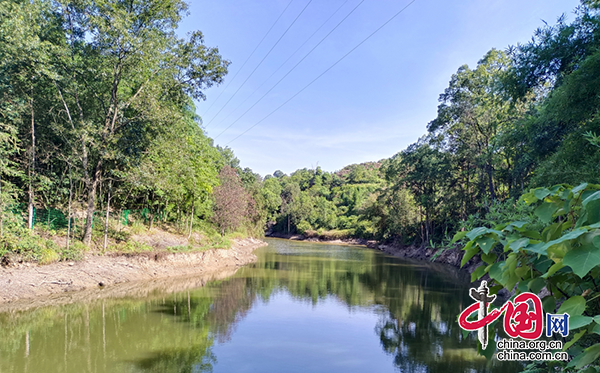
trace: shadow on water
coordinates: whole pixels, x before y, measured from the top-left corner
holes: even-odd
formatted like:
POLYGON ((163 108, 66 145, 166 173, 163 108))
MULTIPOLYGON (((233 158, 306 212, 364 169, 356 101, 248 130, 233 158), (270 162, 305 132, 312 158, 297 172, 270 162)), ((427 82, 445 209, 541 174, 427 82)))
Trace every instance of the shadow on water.
POLYGON ((145 372, 168 373, 189 373, 212 372, 213 366, 216 362, 216 358, 206 346, 200 345, 189 347, 191 348, 169 351, 162 351, 154 354, 150 357, 141 359, 135 363, 139 369, 145 372))
MULTIPOLYGON (((32 311, 0 314, 0 352, 3 357, 0 366, 2 372, 72 371, 83 372, 210 372, 219 364, 213 347, 232 340, 237 326, 257 304, 267 305, 276 294, 287 293, 293 300, 311 303, 315 308, 333 296, 343 305, 335 312, 346 313, 353 309, 369 310, 377 319, 373 337, 379 339, 381 349, 390 357, 395 368, 405 372, 446 372, 451 368, 453 372, 509 372, 521 370, 519 365, 488 361, 477 354, 474 332, 464 339, 456 321, 457 315, 472 302, 468 295, 468 283, 452 268, 402 261, 365 248, 292 242, 283 240, 269 240, 269 247, 260 249, 257 262, 241 269, 234 276, 224 280, 211 282, 202 288, 176 293, 156 294, 149 299, 122 299, 39 309, 32 311)), ((244 358, 244 351, 240 351, 240 359, 244 358)))

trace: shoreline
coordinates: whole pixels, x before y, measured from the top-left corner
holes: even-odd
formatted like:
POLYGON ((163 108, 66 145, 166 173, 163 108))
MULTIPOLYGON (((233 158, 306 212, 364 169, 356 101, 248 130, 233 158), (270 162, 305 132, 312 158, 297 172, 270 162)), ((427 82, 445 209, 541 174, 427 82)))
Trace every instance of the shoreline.
POLYGON ((257 257, 252 253, 255 249, 268 245, 264 241, 252 238, 234 240, 230 249, 210 249, 205 251, 185 253, 175 253, 153 252, 133 254, 106 255, 102 256, 86 255, 84 260, 76 262, 59 262, 46 265, 41 265, 29 263, 18 267, 0 267, 0 312, 11 310, 24 309, 46 305, 70 303, 89 297, 90 292, 94 298, 103 297, 126 296, 125 289, 137 286, 121 286, 116 289, 114 285, 140 283, 154 281, 154 288, 173 286, 174 281, 164 281, 171 278, 181 280, 185 277, 192 278, 188 287, 202 286, 211 279, 224 278, 218 274, 225 271, 229 277, 242 266, 256 261, 257 257))
POLYGON ((464 251, 455 246, 455 247, 445 250, 433 260, 430 259, 441 249, 426 247, 422 248, 414 246, 402 246, 391 244, 386 244, 375 240, 357 239, 355 238, 330 240, 317 237, 308 237, 298 234, 287 234, 275 232, 269 234, 265 234, 265 237, 279 238, 298 241, 325 243, 335 244, 358 245, 381 251, 386 254, 401 258, 406 258, 435 263, 446 264, 455 267, 460 271, 464 271, 470 274, 482 263, 478 256, 471 258, 463 267, 459 266, 464 255, 464 251))

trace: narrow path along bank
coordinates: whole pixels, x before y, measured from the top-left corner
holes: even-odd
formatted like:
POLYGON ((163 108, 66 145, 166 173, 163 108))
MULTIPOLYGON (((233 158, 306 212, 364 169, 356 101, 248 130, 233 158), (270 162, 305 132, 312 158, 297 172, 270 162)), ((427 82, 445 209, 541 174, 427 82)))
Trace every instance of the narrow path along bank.
MULTIPOLYGON (((0 308, 6 308, 7 304, 17 302, 28 304, 44 303, 44 300, 29 301, 32 299, 55 294, 75 292, 86 289, 101 290, 108 293, 112 291, 110 285, 144 280, 163 279, 174 277, 212 277, 224 271, 230 274, 240 267, 257 260, 253 252, 256 248, 267 245, 264 241, 248 238, 235 241, 230 249, 212 249, 200 252, 180 253, 156 252, 100 256, 88 255, 84 260, 77 262, 60 262, 42 266, 32 263, 14 267, 0 267, 0 308)), ((69 299, 74 297, 69 293, 69 299)), ((165 282, 161 280, 158 284, 165 282)))

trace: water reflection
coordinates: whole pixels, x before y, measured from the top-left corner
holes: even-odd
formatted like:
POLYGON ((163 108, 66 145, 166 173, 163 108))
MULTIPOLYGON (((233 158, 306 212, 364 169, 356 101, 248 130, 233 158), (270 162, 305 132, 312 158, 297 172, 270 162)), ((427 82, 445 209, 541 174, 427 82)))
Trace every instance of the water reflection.
POLYGON ((260 250, 258 263, 243 268, 226 280, 210 282, 202 288, 170 294, 157 292, 144 299, 105 299, 87 303, 0 314, 0 372, 186 372, 247 371, 361 371, 379 364, 378 371, 429 372, 447 371, 451 368, 455 372, 503 372, 518 371, 520 366, 487 361, 476 353, 474 335, 464 339, 456 322, 457 315, 470 301, 467 293, 468 283, 453 269, 421 263, 403 262, 368 249, 330 245, 299 243, 281 240, 269 240, 270 246, 260 250))

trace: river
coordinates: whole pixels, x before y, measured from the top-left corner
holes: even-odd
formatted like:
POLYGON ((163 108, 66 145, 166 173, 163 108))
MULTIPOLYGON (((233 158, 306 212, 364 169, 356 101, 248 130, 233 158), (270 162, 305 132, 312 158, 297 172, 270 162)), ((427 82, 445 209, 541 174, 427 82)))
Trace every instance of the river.
POLYGON ((216 373, 255 372, 345 372, 517 372, 520 365, 488 361, 476 353, 475 332, 464 338, 456 321, 458 313, 473 302, 468 296, 469 279, 452 267, 422 262, 403 261, 368 248, 267 239, 269 246, 257 250, 258 261, 240 269, 232 276, 223 280, 208 282, 205 286, 177 292, 154 291, 142 299, 134 297, 108 298, 25 311, 0 313, 0 372, 212 372, 216 373))

